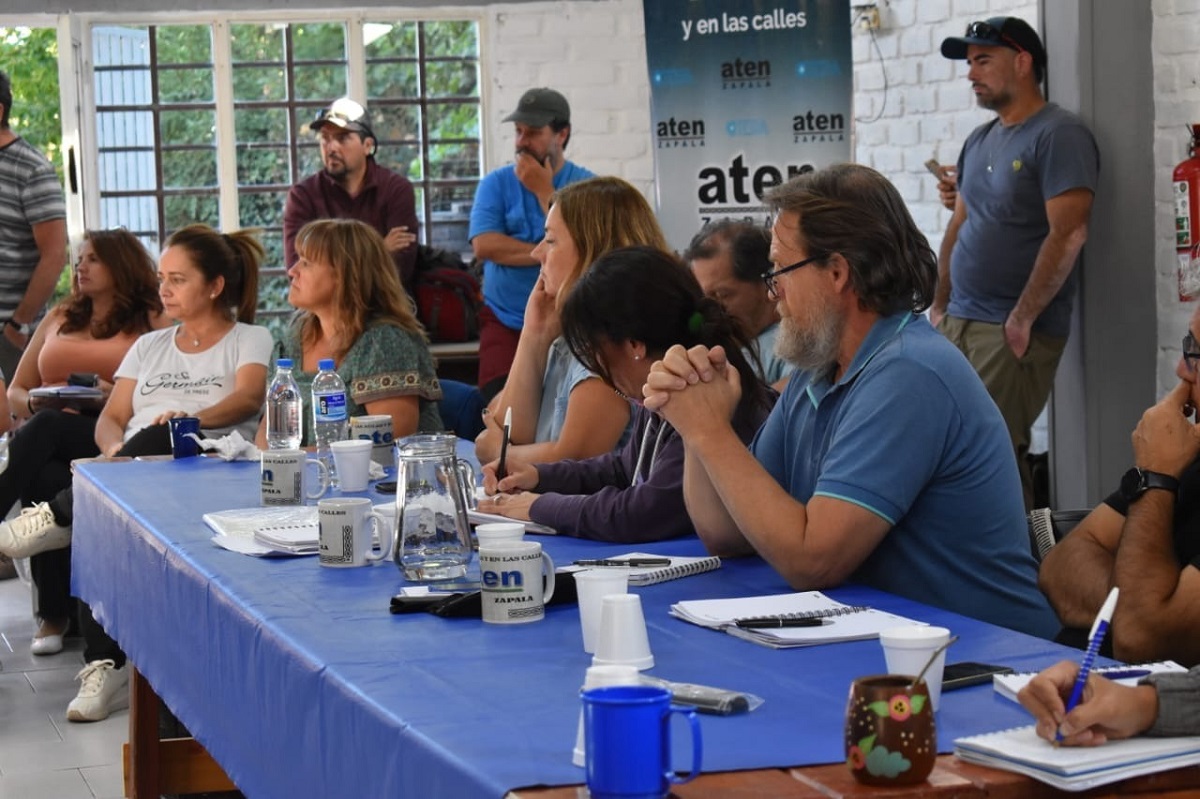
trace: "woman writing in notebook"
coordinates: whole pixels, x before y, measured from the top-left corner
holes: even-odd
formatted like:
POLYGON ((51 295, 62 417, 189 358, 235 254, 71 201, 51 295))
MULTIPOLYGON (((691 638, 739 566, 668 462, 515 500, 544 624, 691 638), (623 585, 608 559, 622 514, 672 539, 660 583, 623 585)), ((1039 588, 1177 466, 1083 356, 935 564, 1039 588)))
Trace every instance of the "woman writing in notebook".
POLYGON ((651 208, 641 193, 626 181, 613 177, 597 177, 572 184, 555 193, 545 224, 545 237, 532 253, 541 263, 540 275, 529 298, 514 361, 503 390, 492 400, 484 414, 485 429, 476 439, 476 456, 483 463, 499 457, 503 437, 502 422, 509 408, 512 418, 508 455, 532 462, 589 457, 614 450, 625 434, 630 417, 628 404, 573 356, 561 334, 561 310, 574 285, 600 255, 617 247, 643 245, 670 252, 651 208))
MULTIPOLYGON (((166 324, 157 290, 154 260, 139 240, 126 230, 86 231, 74 268, 69 295, 49 312, 35 330, 8 385, 7 394, 13 416, 22 423, 9 444, 9 466, 0 476, 0 514, 5 513, 18 499, 29 506, 52 499, 57 492, 71 484, 70 461, 100 454, 93 439, 97 416, 113 386, 114 372, 128 349, 141 334, 166 324), (102 396, 97 399, 60 399, 35 396, 34 389, 66 386, 72 373, 91 373, 102 396)), ((37 592, 37 615, 41 623, 30 648, 34 655, 47 655, 59 652, 73 607, 70 595, 70 548, 62 548, 31 555, 30 569, 37 592)), ((8 549, 9 527, 0 526, 0 549, 8 549)))
POLYGON ((494 497, 480 503, 480 510, 550 526, 563 534, 610 541, 643 542, 685 535, 694 532, 682 499, 683 442, 668 423, 641 407, 641 389, 652 363, 674 344, 720 346, 742 379, 742 396, 734 417, 734 427, 747 443, 772 408, 776 395, 746 360, 747 340, 739 324, 715 301, 706 297, 691 271, 674 256, 653 247, 631 247, 612 251, 600 257, 575 285, 561 310, 563 338, 575 357, 632 405, 634 433, 621 450, 586 459, 538 463, 510 449, 505 459, 505 477, 498 479, 496 461, 483 466, 485 489, 494 497))
POLYGON ((1070 696, 1080 665, 1069 661, 1063 661, 1041 672, 1017 694, 1021 704, 1036 718, 1037 735, 1053 743, 1061 732, 1061 743, 1067 745, 1092 746, 1141 734, 1160 737, 1200 735, 1200 666, 1185 672, 1151 674, 1135 686, 1120 685, 1094 673, 1089 675, 1081 702, 1067 714, 1066 697, 1070 696))

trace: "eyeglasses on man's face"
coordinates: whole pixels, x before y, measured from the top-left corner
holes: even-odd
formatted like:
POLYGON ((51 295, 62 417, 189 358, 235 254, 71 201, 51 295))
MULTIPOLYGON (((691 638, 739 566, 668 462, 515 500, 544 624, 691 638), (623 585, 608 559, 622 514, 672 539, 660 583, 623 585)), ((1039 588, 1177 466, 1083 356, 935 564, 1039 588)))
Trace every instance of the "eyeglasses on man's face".
POLYGON ((777 288, 777 278, 784 274, 801 268, 809 264, 827 257, 827 253, 821 253, 784 267, 763 274, 762 278, 767 289, 768 294, 771 299, 778 299, 777 288))
POLYGON ((1182 356, 1189 371, 1195 372, 1197 368, 1197 362, 1200 361, 1200 344, 1190 330, 1182 339, 1182 356))
POLYGON ((999 29, 985 21, 977 21, 969 24, 966 31, 966 38, 979 39, 994 42, 998 45, 1008 46, 1020 52, 1028 52, 1011 37, 1006 35, 999 29))

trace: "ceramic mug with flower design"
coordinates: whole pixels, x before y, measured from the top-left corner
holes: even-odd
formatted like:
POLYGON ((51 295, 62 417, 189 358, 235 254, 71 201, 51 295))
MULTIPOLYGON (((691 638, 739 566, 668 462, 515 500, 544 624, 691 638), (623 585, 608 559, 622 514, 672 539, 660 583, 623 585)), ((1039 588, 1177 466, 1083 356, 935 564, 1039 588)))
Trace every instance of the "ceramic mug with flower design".
POLYGON ((910 677, 891 675, 857 678, 851 685, 847 706, 845 728, 845 747, 847 764, 856 780, 869 785, 908 785, 924 781, 932 770, 936 757, 936 728, 928 688, 923 680, 912 686, 910 677))

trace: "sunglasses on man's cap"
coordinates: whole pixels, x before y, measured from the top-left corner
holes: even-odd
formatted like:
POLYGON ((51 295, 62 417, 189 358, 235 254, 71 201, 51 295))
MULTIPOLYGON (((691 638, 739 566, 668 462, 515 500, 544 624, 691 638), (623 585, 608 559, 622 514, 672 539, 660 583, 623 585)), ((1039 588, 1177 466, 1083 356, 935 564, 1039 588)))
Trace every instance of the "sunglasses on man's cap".
POLYGON ((369 116, 365 108, 355 100, 344 97, 336 100, 327 107, 319 110, 314 121, 308 126, 311 130, 318 131, 324 124, 328 123, 344 129, 351 130, 373 137, 369 116))

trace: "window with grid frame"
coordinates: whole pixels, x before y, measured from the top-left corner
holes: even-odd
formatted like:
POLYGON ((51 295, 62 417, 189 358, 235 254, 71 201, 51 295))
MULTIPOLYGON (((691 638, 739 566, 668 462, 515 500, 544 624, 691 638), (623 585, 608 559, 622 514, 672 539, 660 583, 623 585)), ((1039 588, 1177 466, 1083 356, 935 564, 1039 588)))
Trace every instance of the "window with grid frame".
POLYGON ((282 217, 287 191, 294 182, 321 169, 319 147, 308 125, 320 109, 355 86, 363 86, 378 144, 377 162, 406 176, 414 185, 423 243, 469 254, 466 236, 469 212, 481 171, 478 24, 473 20, 408 20, 391 22, 373 19, 308 22, 229 22, 229 70, 217 70, 212 23, 131 26, 95 25, 92 30, 101 225, 124 225, 155 248, 175 229, 196 221, 219 227, 221 218, 236 218, 238 226, 260 228, 268 253, 260 288, 260 311, 268 324, 289 314, 283 253, 282 217), (235 213, 221 213, 220 164, 236 163, 236 192, 223 193, 236 204, 235 213), (219 140, 217 102, 220 96, 232 98, 233 142, 219 140), (350 39, 361 30, 361 48, 350 39), (229 86, 215 85, 226 74, 229 86))

